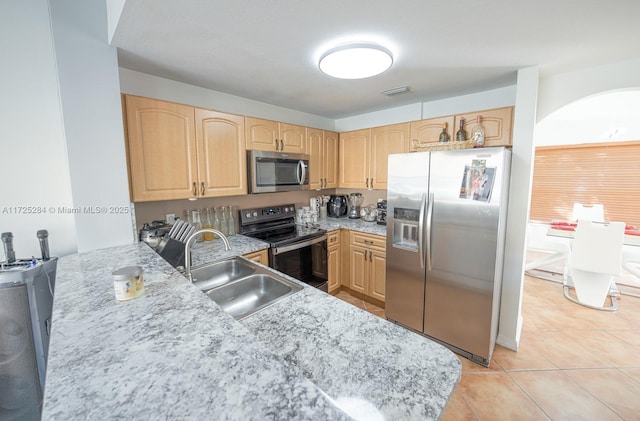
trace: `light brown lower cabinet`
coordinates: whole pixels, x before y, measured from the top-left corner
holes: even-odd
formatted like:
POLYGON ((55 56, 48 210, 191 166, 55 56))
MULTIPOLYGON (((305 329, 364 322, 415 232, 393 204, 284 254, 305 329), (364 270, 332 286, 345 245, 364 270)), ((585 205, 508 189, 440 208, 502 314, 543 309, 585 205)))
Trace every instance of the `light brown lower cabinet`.
POLYGON ((263 249, 256 252, 248 253, 242 256, 250 260, 255 261, 266 266, 268 266, 269 262, 268 261, 268 254, 267 249, 263 249))
POLYGON ((385 301, 386 263, 386 239, 381 236, 363 233, 356 231, 351 231, 349 245, 349 288, 354 291, 383 302, 385 301))
POLYGON ((340 288, 341 284, 341 264, 342 260, 341 255, 341 251, 340 230, 336 230, 328 232, 327 248, 328 246, 328 292, 331 293, 340 288))

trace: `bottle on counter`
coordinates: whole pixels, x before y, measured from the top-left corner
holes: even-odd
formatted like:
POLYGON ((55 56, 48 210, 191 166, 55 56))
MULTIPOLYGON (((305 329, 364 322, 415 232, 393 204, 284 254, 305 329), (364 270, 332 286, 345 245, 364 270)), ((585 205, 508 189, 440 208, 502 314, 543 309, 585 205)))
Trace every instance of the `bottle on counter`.
MULTIPOLYGON (((213 229, 220 231, 220 216, 217 208, 211 208, 211 211, 213 215, 213 222, 212 220, 213 229)), ((216 235, 214 235, 214 239, 215 238, 219 237, 216 235)))
POLYGON ((439 141, 440 143, 444 143, 449 142, 450 138, 450 136, 447 131, 448 124, 446 123, 448 122, 444 122, 442 131, 439 137, 439 141))
POLYGON ((224 206, 219 207, 220 215, 220 229, 219 229, 226 237, 228 234, 228 225, 226 211, 224 206))
POLYGON ((476 119, 476 123, 473 127, 471 131, 471 138, 474 142, 474 148, 479 148, 484 146, 485 136, 485 130, 482 124, 482 116, 478 115, 476 119))
MULTIPOLYGON (((211 219, 210 211, 208 208, 204 208, 201 212, 202 216, 202 227, 210 229, 214 227, 213 226, 211 219)), ((214 234, 209 232, 203 234, 203 240, 206 241, 210 241, 214 239, 214 234)))
MULTIPOLYGON (((193 210, 192 213, 193 226, 197 229, 195 230, 200 230, 204 227, 202 225, 200 211, 198 210, 193 210)), ((204 238, 202 233, 196 236, 196 242, 202 242, 204 238)))
POLYGON ((460 122, 460 126, 459 129, 456 134, 456 141, 460 142, 468 140, 467 139, 467 133, 465 129, 464 128, 464 124, 465 120, 461 118, 460 122))
POLYGON ((235 219, 233 213, 233 206, 229 204, 228 209, 228 216, 227 220, 228 228, 228 236, 232 236, 236 234, 235 221, 235 219))

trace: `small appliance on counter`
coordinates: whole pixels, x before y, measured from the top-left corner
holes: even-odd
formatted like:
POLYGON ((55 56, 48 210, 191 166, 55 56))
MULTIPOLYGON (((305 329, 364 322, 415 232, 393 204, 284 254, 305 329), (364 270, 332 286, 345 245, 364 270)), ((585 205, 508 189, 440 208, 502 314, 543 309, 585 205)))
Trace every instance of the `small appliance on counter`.
POLYGON ((366 206, 361 209, 360 213, 363 220, 369 222, 375 222, 377 221, 378 211, 377 206, 373 204, 366 206))
POLYGON ((350 205, 349 214, 348 212, 348 217, 352 219, 356 219, 360 218, 360 206, 363 200, 361 193, 351 193, 349 197, 350 205))
POLYGON ((382 199, 378 201, 377 206, 377 219, 376 217, 377 224, 382 225, 386 225, 387 207, 387 201, 386 199, 382 199))
POLYGON ((327 204, 327 213, 329 217, 338 218, 347 216, 348 205, 347 200, 348 202, 347 196, 343 195, 331 195, 327 204))
POLYGON ((39 420, 45 380, 51 325, 51 317, 57 265, 57 258, 49 256, 48 235, 47 230, 39 230, 37 234, 42 257, 16 258, 13 248, 13 234, 9 232, 2 233, 2 240, 4 247, 5 260, 0 262, 0 378, 0 391, 0 418, 27 420, 39 420))
POLYGON ((163 221, 153 221, 150 223, 144 223, 142 227, 139 232, 139 240, 147 243, 150 247, 155 248, 159 245, 164 236, 171 230, 172 226, 167 224, 163 221))

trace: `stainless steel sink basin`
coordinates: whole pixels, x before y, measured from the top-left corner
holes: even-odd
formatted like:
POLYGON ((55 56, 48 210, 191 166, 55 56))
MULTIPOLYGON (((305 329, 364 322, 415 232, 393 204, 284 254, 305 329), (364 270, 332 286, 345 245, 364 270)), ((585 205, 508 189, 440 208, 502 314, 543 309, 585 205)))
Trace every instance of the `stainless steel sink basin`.
POLYGON ((234 258, 222 261, 192 269, 191 272, 194 285, 204 291, 212 289, 242 278, 246 277, 255 273, 256 269, 248 263, 246 263, 239 259, 234 258))
POLYGON ((270 305, 283 298, 300 291, 302 287, 286 279, 265 274, 255 274, 232 282, 222 286, 205 292, 207 296, 219 305, 226 312, 230 314, 237 319, 241 319, 262 309, 270 305))

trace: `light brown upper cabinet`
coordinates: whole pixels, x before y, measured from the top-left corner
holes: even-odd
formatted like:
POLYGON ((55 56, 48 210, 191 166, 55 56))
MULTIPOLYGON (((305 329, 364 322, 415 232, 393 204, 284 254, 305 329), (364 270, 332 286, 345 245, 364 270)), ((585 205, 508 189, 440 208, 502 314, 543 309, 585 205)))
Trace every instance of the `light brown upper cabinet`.
POLYGON ((442 132, 443 124, 447 122, 447 131, 451 139, 455 139, 455 134, 458 128, 452 129, 454 126, 454 116, 447 116, 443 117, 439 117, 410 122, 410 136, 411 142, 410 147, 410 151, 414 151, 419 150, 419 145, 437 143, 442 132))
POLYGON ((501 146, 512 146, 512 131, 513 107, 505 107, 501 108, 479 111, 455 116, 455 130, 459 129, 460 120, 464 118, 464 127, 469 135, 472 128, 475 124, 477 115, 482 115, 482 124, 485 130, 485 140, 484 147, 501 146))
POLYGON ((410 141, 409 137, 411 124, 407 123, 396 124, 372 128, 371 131, 371 146, 370 179, 369 184, 371 189, 386 190, 388 177, 388 154, 409 152, 410 141))
POLYGON ((310 156, 310 189, 336 188, 338 173, 337 169, 338 143, 338 134, 333 132, 325 131, 319 129, 307 128, 307 151, 310 156))
POLYGON ((345 188, 387 189, 387 163, 388 155, 392 153, 409 152, 409 123, 396 124, 347 132, 340 134, 340 151, 339 155, 340 167, 340 176, 339 187, 345 188))
POLYGON ((251 150, 259 150, 298 153, 306 153, 306 128, 301 126, 256 118, 252 117, 245 117, 246 139, 246 149, 251 150))
POLYGON ((212 197, 242 195, 247 193, 246 151, 244 137, 244 118, 245 117, 196 108, 196 134, 198 149, 198 160, 200 191, 200 197, 212 197))
POLYGON ((125 95, 125 113, 129 172, 132 202, 136 202, 246 194, 246 165, 243 117, 194 108, 190 106, 147 98, 125 95))

